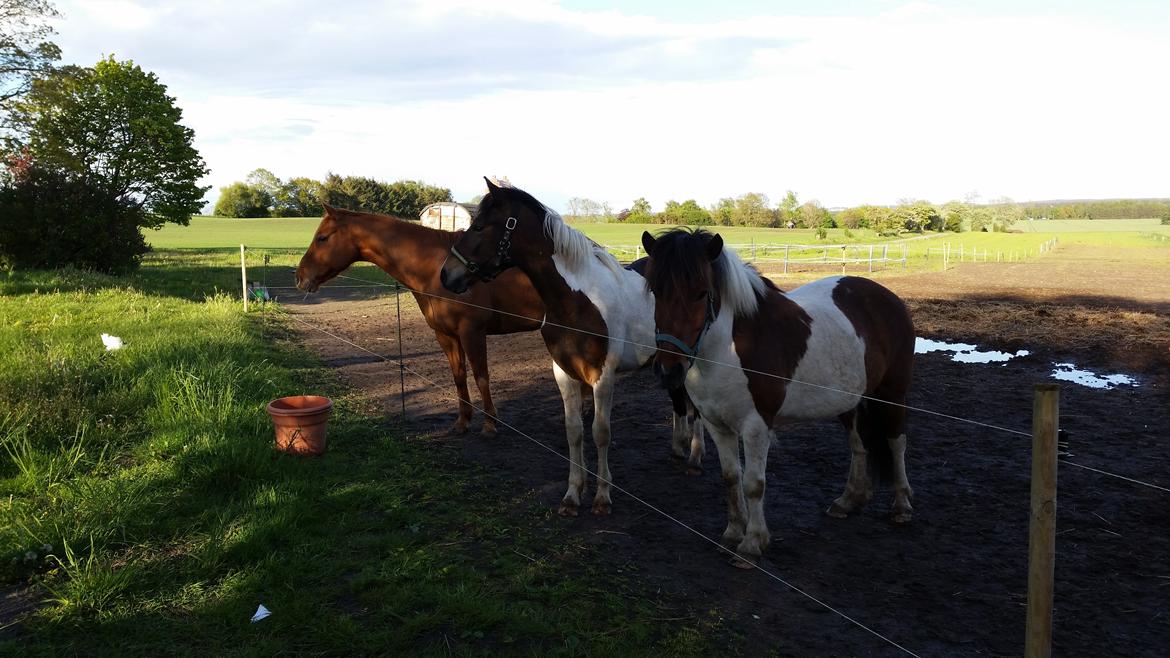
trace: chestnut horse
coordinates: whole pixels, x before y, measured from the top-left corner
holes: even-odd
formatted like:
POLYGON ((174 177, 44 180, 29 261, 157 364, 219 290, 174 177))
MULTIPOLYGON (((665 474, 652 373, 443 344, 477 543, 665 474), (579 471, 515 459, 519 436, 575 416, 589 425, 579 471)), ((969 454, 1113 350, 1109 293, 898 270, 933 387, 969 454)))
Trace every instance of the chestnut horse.
POLYGON ((470 362, 485 412, 482 434, 489 438, 496 434, 496 408, 491 398, 487 360, 486 336, 536 330, 541 326, 545 308, 527 277, 520 271, 509 272, 492 284, 479 287, 470 294, 456 297, 446 290, 438 280, 439 268, 459 234, 424 227, 418 223, 389 216, 326 207, 324 216, 296 271, 296 285, 301 291, 312 292, 359 260, 373 263, 411 291, 449 362, 459 399, 459 415, 451 432, 465 433, 473 415, 467 384, 466 361, 470 362), (474 305, 446 301, 442 298, 457 299, 474 305))
POLYGON ((766 462, 774 425, 787 420, 838 418, 848 432, 852 457, 844 492, 827 511, 839 519, 861 508, 873 497, 869 471, 894 483, 893 521, 906 522, 912 518, 911 491, 905 472, 905 401, 911 378, 915 339, 913 325, 904 303, 893 293, 869 279, 845 276, 822 279, 783 293, 723 246, 722 237, 700 230, 675 229, 655 238, 646 231, 641 239, 649 257, 645 278, 656 299, 657 351, 655 369, 666 387, 684 383, 717 447, 728 492, 729 521, 723 536, 726 543, 737 544, 737 553, 750 561, 760 555, 770 540, 763 508, 766 462), (739 442, 744 444, 744 470, 741 474, 739 442))
MULTIPOLYGON (((548 324, 540 330, 553 361, 553 373, 563 398, 570 463, 568 487, 558 512, 565 516, 576 516, 585 487, 583 460, 582 384, 592 388, 594 407, 593 437, 598 457, 597 488, 592 507, 593 514, 611 513, 611 476, 607 460, 611 434, 609 422, 616 372, 644 366, 654 355, 653 300, 640 273, 622 267, 612 255, 563 222, 559 215, 522 190, 497 185, 488 179, 488 194, 483 198, 470 228, 456 241, 442 269, 441 282, 450 290, 462 293, 478 281, 489 281, 514 269, 522 270, 531 280, 546 307, 548 324)), ((689 406, 680 386, 673 391, 676 439, 688 420, 679 412, 689 406)), ((691 446, 702 452, 702 434, 697 434, 691 446)), ((701 425, 694 421, 686 431, 701 432, 701 425)), ((692 465, 700 460, 701 454, 693 456, 692 465)))

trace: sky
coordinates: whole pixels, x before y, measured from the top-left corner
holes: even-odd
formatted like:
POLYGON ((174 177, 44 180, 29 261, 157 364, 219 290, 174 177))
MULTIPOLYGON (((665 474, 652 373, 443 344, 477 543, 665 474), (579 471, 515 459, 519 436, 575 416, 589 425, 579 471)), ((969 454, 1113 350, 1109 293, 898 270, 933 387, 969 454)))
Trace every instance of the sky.
POLYGON ((902 199, 951 200, 1170 197, 1166 158, 1170 150, 1170 86, 1165 83, 1170 54, 1170 2, 844 0, 840 2, 633 0, 628 2, 431 0, 317 2, 308 0, 58 0, 57 37, 65 63, 91 65, 105 55, 131 60, 159 76, 179 105, 211 172, 202 183, 217 190, 261 166, 280 176, 363 175, 385 180, 414 179, 450 188, 458 201, 484 192, 483 176, 504 176, 558 210, 571 197, 587 197, 620 210, 642 196, 658 211, 668 199, 703 203, 759 191, 777 203, 788 189, 828 207, 896 203, 902 199))

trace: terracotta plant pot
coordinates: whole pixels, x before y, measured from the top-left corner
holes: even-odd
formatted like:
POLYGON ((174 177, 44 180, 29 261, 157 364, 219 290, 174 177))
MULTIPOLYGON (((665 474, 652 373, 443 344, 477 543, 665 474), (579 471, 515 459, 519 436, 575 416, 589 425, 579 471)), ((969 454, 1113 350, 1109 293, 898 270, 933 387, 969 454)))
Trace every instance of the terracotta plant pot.
POLYGON ((277 449, 287 453, 299 455, 320 455, 326 451, 326 424, 332 409, 332 402, 328 397, 308 395, 282 397, 269 403, 267 409, 275 428, 275 440, 277 449))

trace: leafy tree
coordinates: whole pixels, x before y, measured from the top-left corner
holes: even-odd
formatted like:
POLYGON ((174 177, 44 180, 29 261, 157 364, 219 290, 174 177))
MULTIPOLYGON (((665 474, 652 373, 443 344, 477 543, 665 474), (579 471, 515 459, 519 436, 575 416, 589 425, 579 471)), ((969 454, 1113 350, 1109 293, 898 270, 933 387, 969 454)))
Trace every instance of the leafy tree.
POLYGON ((667 202, 663 212, 658 215, 659 222, 669 224, 677 224, 693 226, 702 225, 710 225, 713 221, 710 212, 699 206, 695 200, 690 199, 680 203, 672 200, 667 202))
POLYGON ((715 225, 725 226, 729 226, 733 224, 735 203, 733 199, 729 198, 721 198, 717 203, 710 208, 709 212, 715 225))
POLYGON ((283 183, 277 195, 274 212, 280 216, 295 217, 312 217, 322 215, 324 211, 321 200, 324 192, 323 183, 307 177, 294 177, 283 183))
POLYGON ((632 203, 631 207, 628 211, 624 211, 625 216, 622 221, 629 223, 650 223, 654 221, 654 217, 651 205, 645 198, 640 197, 632 203))
MULTIPOLYGON (((779 225, 787 225, 790 220, 798 226, 802 225, 798 210, 800 205, 795 192, 789 189, 778 207, 778 215, 779 225)), ((810 228, 818 224, 809 224, 805 227, 810 228)))
POLYGON ((793 215, 796 219, 794 220, 797 225, 807 228, 835 228, 836 224, 831 213, 821 206, 819 202, 814 200, 800 205, 795 211, 793 215))
POLYGON ((265 190, 257 186, 242 182, 236 182, 220 189, 220 196, 214 207, 214 214, 223 217, 249 218, 268 217, 272 199, 265 190))
POLYGON ((156 76, 128 61, 120 62, 111 57, 100 61, 92 68, 64 67, 49 77, 35 81, 27 96, 14 103, 13 120, 25 130, 27 151, 40 167, 60 170, 83 181, 88 188, 102 190, 120 204, 129 204, 140 208, 143 227, 157 227, 166 222, 185 224, 202 206, 204 193, 210 188, 195 184, 208 170, 193 144, 193 131, 179 123, 183 115, 156 76))
POLYGON ((450 189, 433 186, 417 181, 405 180, 387 184, 368 177, 347 176, 343 177, 330 172, 323 184, 322 200, 326 203, 339 207, 411 218, 417 217, 426 206, 432 203, 452 200, 450 189))
POLYGON ((927 201, 905 201, 892 211, 896 218, 901 221, 902 227, 906 230, 916 232, 935 227, 941 228, 943 224, 941 216, 936 208, 927 201))
POLYGON ((30 88, 34 79, 48 75, 52 70, 54 64, 60 57, 60 49, 46 39, 55 32, 46 21, 60 15, 48 0, 0 0, 0 110, 9 101, 25 94, 30 88))
POLYGON ((140 229, 143 224, 142 208, 127 199, 116 197, 82 177, 56 168, 47 168, 25 161, 11 171, 11 183, 0 188, 0 262, 9 267, 26 268, 54 268, 66 265, 110 273, 121 273, 134 269, 148 249, 140 229))
POLYGON ((748 193, 736 198, 733 213, 733 223, 742 226, 758 226, 763 227, 774 226, 778 223, 776 215, 769 207, 769 201, 766 195, 759 193, 748 193))
POLYGON ((274 204, 277 197, 281 192, 283 185, 282 181, 274 174, 269 170, 262 168, 257 168, 248 174, 244 182, 265 192, 272 199, 274 204))

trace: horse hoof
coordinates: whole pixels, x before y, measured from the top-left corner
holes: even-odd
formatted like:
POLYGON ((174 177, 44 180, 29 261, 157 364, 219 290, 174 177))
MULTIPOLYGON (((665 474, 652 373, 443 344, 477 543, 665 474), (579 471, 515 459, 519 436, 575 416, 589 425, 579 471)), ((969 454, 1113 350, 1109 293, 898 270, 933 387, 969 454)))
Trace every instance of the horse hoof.
POLYGON ((912 518, 912 513, 908 512, 895 512, 892 517, 892 521, 897 524, 905 524, 911 522, 912 518))
POLYGON ((481 436, 486 439, 492 439, 497 437, 498 431, 495 426, 484 426, 481 430, 481 436))
POLYGON ((458 423, 452 426, 448 432, 449 435, 453 436, 457 436, 466 434, 468 430, 468 424, 463 424, 458 423))
POLYGON ((848 517, 849 512, 843 507, 835 502, 826 510, 826 514, 834 518, 843 519, 848 517))
POLYGON ((562 502, 558 510, 558 514, 563 517, 578 517, 578 506, 566 502, 562 502))
POLYGON ((598 516, 606 516, 611 514, 612 510, 612 504, 607 501, 598 501, 593 504, 591 511, 592 514, 598 516))
POLYGON ((730 565, 737 568, 746 570, 755 568, 758 562, 759 558, 758 556, 746 556, 741 554, 737 554, 730 560, 730 565))
POLYGON ((701 476, 703 473, 703 469, 700 467, 692 466, 688 466, 686 470, 686 475, 691 476, 701 476))

